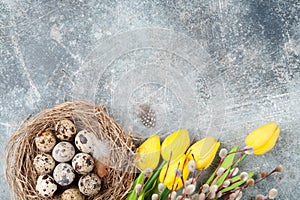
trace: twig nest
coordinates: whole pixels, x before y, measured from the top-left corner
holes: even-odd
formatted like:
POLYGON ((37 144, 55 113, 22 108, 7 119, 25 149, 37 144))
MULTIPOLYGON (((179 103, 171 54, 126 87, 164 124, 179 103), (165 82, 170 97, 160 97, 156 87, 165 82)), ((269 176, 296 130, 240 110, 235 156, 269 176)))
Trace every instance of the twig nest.
POLYGON ((49 152, 53 149, 56 144, 56 138, 52 132, 48 131, 46 131, 39 133, 35 138, 35 142, 36 146, 40 151, 45 152, 49 152))
POLYGON ((76 128, 72 121, 68 120, 69 119, 66 119, 62 120, 56 124, 55 129, 57 138, 61 139, 59 140, 71 141, 74 137, 76 134, 76 128))
POLYGON ((39 153, 34 159, 33 163, 34 167, 36 170, 38 174, 42 175, 47 174, 52 172, 55 166, 55 162, 51 155, 44 153, 39 153))
POLYGON ((86 175, 85 175, 81 177, 78 184, 80 192, 85 195, 88 196, 93 196, 97 194, 100 191, 101 187, 101 181, 99 177, 96 175, 91 173, 86 175))
POLYGON ((75 170, 78 174, 83 174, 83 175, 88 173, 92 171, 94 167, 94 160, 91 155, 90 155, 86 153, 79 153, 75 155, 72 161, 72 165, 75 170))
POLYGON ((75 178, 75 174, 73 169, 71 165, 67 163, 59 163, 55 168, 53 172, 54 179, 59 185, 64 186, 70 185, 73 182, 75 178))
POLYGON ((75 144, 79 151, 86 153, 90 153, 93 152, 94 147, 95 143, 94 145, 95 138, 96 139, 94 134, 86 130, 82 130, 76 135, 75 140, 75 144))
POLYGON ((16 132, 10 139, 7 145, 6 168, 6 177, 12 191, 12 198, 22 200, 35 200, 39 199, 44 200, 72 199, 77 200, 99 200, 103 199, 107 200, 124 199, 130 190, 134 180, 136 168, 134 164, 135 154, 135 147, 131 140, 132 138, 124 132, 120 126, 99 106, 85 102, 71 101, 56 106, 50 109, 47 109, 23 122, 16 132))
POLYGON ((58 162, 67 162, 71 160, 74 157, 75 153, 75 149, 73 145, 71 143, 67 142, 59 142, 54 148, 52 152, 52 155, 54 159, 58 162))
POLYGON ((82 195, 80 191, 78 190, 80 189, 74 188, 70 188, 72 189, 68 189, 63 192, 61 198, 61 200, 83 200, 85 199, 84 195, 82 195))
POLYGON ((52 197, 56 190, 57 190, 57 186, 54 181, 52 177, 49 175, 40 175, 38 178, 37 182, 36 189, 41 196, 46 197, 52 197))

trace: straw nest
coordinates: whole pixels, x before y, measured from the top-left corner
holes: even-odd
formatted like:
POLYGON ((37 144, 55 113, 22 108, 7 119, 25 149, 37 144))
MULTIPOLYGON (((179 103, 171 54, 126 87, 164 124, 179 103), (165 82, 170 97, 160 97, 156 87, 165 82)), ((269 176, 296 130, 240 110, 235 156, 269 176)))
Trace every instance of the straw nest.
MULTIPOLYGON (((101 191, 95 197, 87 197, 87 199, 93 199, 98 200, 103 199, 107 200, 114 199, 124 199, 133 183, 134 179, 135 166, 133 166, 131 158, 134 154, 135 147, 132 141, 132 137, 124 132, 120 126, 107 113, 104 107, 81 101, 69 101, 56 106, 50 109, 46 109, 37 115, 24 121, 8 141, 6 149, 7 153, 6 160, 6 177, 11 189, 13 197, 21 200, 46 199, 60 199, 61 194, 65 188, 59 188, 53 197, 47 198, 42 198, 35 189, 38 175, 33 166, 34 157, 39 153, 34 141, 36 135, 44 131, 54 131, 56 123, 64 119, 68 119, 74 122, 77 130, 86 129, 92 132, 100 139, 108 142, 111 148, 110 155, 110 163, 107 169, 107 173, 101 180, 101 191)), ((75 183, 70 187, 78 187, 75 183)))

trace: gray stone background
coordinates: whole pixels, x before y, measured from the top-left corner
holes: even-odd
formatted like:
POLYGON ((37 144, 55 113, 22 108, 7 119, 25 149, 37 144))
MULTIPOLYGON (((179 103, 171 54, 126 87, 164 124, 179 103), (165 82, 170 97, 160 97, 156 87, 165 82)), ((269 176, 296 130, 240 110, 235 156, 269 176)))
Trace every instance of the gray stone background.
POLYGON ((279 176, 275 176, 253 188, 248 189, 243 199, 247 199, 261 193, 266 194, 268 190, 275 186, 279 189, 279 199, 299 199, 299 169, 300 93, 300 0, 256 0, 212 0, 126 1, 107 0, 103 1, 54 1, 0 0, 0 144, 1 152, 0 177, 0 199, 9 199, 6 183, 3 173, 5 168, 5 144, 21 121, 29 115, 71 99, 86 100, 97 103, 106 102, 111 113, 124 127, 144 136, 157 133, 163 136, 179 128, 186 128, 196 138, 212 135, 218 138, 224 146, 229 148, 236 144, 243 146, 245 136, 253 129, 269 121, 276 121, 281 129, 281 134, 275 148, 264 156, 258 157, 252 156, 241 166, 242 170, 270 170, 280 163, 286 167, 281 182, 275 185, 279 176), (136 106, 142 103, 148 103, 156 114, 157 120, 156 126, 152 128, 145 128, 136 116, 136 106))

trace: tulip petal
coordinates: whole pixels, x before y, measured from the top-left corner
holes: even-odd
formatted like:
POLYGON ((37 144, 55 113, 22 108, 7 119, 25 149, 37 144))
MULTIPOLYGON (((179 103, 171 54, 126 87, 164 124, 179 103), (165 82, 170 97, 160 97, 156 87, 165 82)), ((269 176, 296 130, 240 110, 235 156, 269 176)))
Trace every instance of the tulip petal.
POLYGON ((188 154, 189 160, 192 160, 194 155, 195 160, 197 164, 197 169, 200 170, 206 169, 211 163, 213 160, 220 145, 220 142, 217 142, 215 138, 211 136, 209 136, 197 142, 191 146, 187 152, 188 154))
POLYGON ((175 160, 185 153, 186 149, 188 148, 190 144, 190 140, 189 136, 188 131, 183 129, 184 130, 179 130, 166 137, 162 144, 161 149, 161 154, 164 160, 166 160, 166 161, 170 159, 171 152, 172 152, 172 156, 171 159, 174 160, 175 160))
POLYGON ((178 175, 176 178, 176 171, 179 163, 179 169, 181 170, 184 181, 187 180, 189 174, 188 165, 187 167, 188 161, 186 160, 186 156, 184 153, 181 157, 174 161, 171 161, 170 164, 168 168, 167 175, 166 172, 167 168, 167 164, 163 167, 160 173, 159 177, 159 181, 164 183, 170 191, 171 189, 172 191, 172 186, 174 182, 174 186, 173 190, 175 190, 176 185, 177 186, 176 190, 179 190, 183 185, 181 178, 178 175), (163 182, 164 176, 165 178, 165 180, 163 182), (165 175, 165 173, 166 174, 166 178, 165 175), (174 181, 175 179, 175 183, 174 181))
POLYGON ((153 170, 156 168, 159 162, 160 156, 160 148, 161 148, 160 144, 160 140, 159 136, 155 135, 151 135, 144 143, 141 144, 137 150, 136 159, 136 166, 142 170, 149 168, 153 170))
POLYGON ((278 127, 273 134, 274 135, 270 138, 271 139, 264 144, 266 145, 264 145, 259 148, 254 150, 254 154, 257 155, 262 155, 269 151, 274 147, 279 136, 280 130, 278 127))
POLYGON ((271 122, 260 127, 251 132, 246 138, 245 142, 247 146, 252 146, 254 149, 254 154, 259 155, 261 155, 265 153, 273 148, 278 138, 280 131, 277 124, 275 122, 271 122))

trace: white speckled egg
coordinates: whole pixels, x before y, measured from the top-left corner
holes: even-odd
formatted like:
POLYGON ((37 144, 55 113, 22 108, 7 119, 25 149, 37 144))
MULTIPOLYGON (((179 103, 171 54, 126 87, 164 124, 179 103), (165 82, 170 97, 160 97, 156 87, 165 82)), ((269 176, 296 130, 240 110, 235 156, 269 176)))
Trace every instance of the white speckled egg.
POLYGON ((93 133, 89 132, 86 130, 82 130, 76 135, 75 140, 75 144, 79 151, 86 153, 90 153, 93 152, 94 142, 96 139, 95 135, 93 133))
POLYGON ((55 168, 53 172, 53 175, 54 179, 59 185, 64 186, 70 185, 73 181, 75 177, 75 174, 71 165, 67 163, 59 163, 55 168))
POLYGON ((50 152, 52 150, 56 143, 56 139, 53 133, 49 131, 45 131, 45 132, 38 133, 35 138, 35 143, 37 148, 41 151, 46 152, 50 152))
POLYGON ((61 198, 63 200, 83 200, 86 198, 80 193, 79 189, 73 188, 69 189, 68 189, 63 192, 61 198))
POLYGON ((79 153, 75 155, 72 161, 72 165, 75 170, 78 174, 86 174, 92 171, 94 166, 94 160, 91 155, 90 155, 86 153, 79 153))
POLYGON ((81 177, 78 183, 79 189, 81 193, 87 196, 93 196, 99 193, 99 192, 101 188, 101 181, 99 177, 95 174, 91 173, 88 174, 81 177))
POLYGON ((58 122, 55 127, 56 135, 58 139, 66 141, 71 141, 76 134, 76 128, 72 121, 66 119, 58 122))
POLYGON ((71 143, 67 142, 59 142, 54 148, 52 152, 52 157, 58 162, 67 162, 71 160, 75 154, 75 149, 74 147, 71 143))
POLYGON ((38 178, 37 182, 36 189, 41 196, 46 197, 52 197, 56 190, 57 190, 57 186, 54 181, 54 180, 51 176, 47 175, 40 175, 38 178))
POLYGON ((55 165, 55 162, 53 158, 48 154, 42 153, 40 154, 39 154, 34 158, 33 165, 36 170, 38 174, 42 175, 50 173, 54 169, 55 165))

